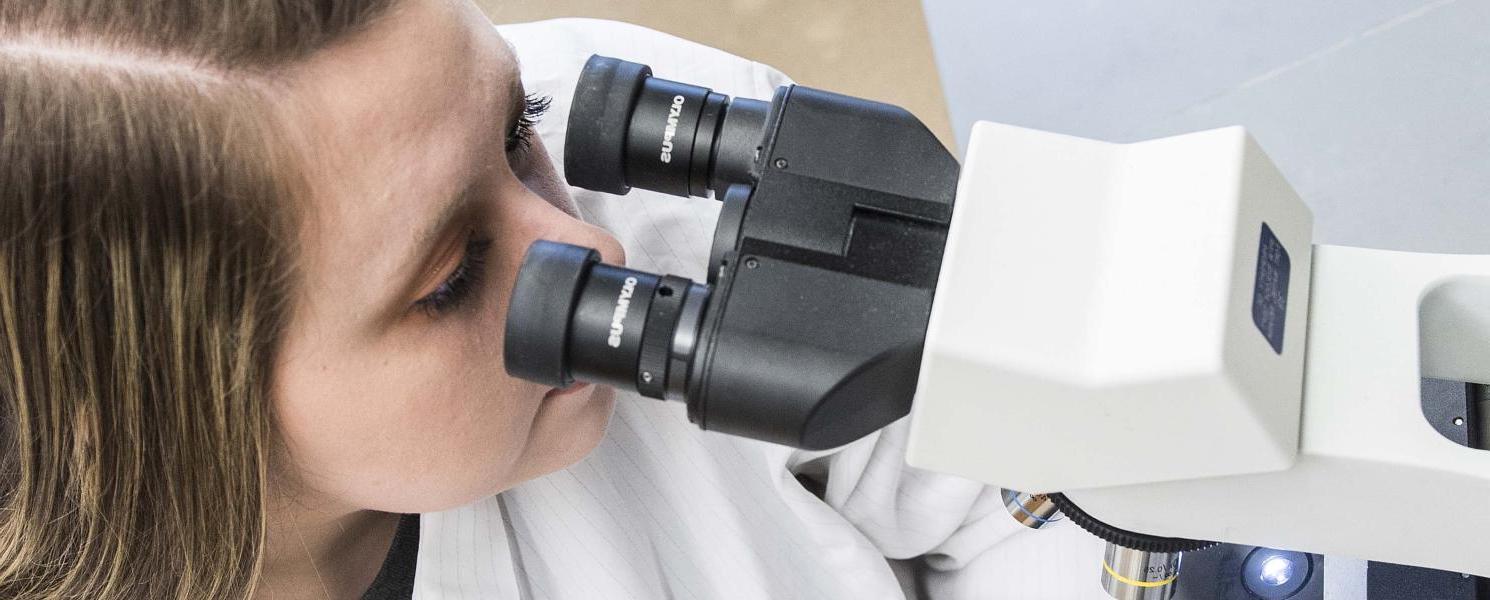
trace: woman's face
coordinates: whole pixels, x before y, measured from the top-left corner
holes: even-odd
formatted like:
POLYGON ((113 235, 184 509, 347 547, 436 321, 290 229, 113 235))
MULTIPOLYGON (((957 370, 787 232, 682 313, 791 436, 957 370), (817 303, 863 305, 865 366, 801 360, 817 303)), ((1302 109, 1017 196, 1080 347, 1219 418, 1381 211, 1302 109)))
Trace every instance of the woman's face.
POLYGON ((602 435, 614 402, 609 388, 584 387, 557 390, 511 377, 503 370, 503 329, 508 297, 524 252, 533 240, 550 239, 599 249, 606 262, 624 262, 619 244, 607 233, 572 217, 570 200, 537 136, 525 139, 520 127, 526 101, 514 55, 483 15, 469 3, 450 0, 404 0, 390 14, 350 40, 315 54, 288 75, 290 93, 281 106, 308 167, 311 188, 300 242, 303 279, 275 371, 275 409, 290 461, 274 464, 310 491, 353 508, 401 512, 427 512, 458 506, 570 464, 591 450, 602 435))

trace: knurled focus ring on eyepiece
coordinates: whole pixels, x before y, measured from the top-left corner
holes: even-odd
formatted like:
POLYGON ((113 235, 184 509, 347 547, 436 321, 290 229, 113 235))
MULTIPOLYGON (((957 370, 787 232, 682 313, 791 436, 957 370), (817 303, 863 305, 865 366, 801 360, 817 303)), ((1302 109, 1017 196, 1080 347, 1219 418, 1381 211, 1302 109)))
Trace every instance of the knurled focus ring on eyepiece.
POLYGON ((1168 538, 1136 533, 1108 525, 1084 512, 1076 504, 1060 493, 1052 493, 1047 495, 1065 515, 1084 530, 1099 538, 1116 545, 1151 553, 1171 553, 1195 551, 1215 546, 1218 542, 1202 541, 1179 538, 1168 538))
POLYGON ((665 399, 672 342, 681 308, 692 284, 688 279, 671 275, 661 277, 654 293, 650 312, 642 333, 636 381, 638 392, 644 396, 657 399, 665 399))

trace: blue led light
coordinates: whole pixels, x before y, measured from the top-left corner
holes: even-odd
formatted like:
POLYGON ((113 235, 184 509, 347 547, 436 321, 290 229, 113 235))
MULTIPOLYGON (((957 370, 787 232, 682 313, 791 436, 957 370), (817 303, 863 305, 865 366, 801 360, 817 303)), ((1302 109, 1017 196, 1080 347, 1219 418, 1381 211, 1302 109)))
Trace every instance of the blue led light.
POLYGON ((1294 597, 1307 586, 1313 577, 1314 563, 1310 555, 1304 553, 1258 547, 1249 552, 1243 561, 1240 576, 1246 590, 1259 600, 1287 600, 1294 597))
POLYGON ((1289 582, 1293 575, 1294 562, 1285 556, 1278 555, 1267 558, 1263 563, 1258 578, 1264 583, 1274 586, 1280 586, 1289 582))

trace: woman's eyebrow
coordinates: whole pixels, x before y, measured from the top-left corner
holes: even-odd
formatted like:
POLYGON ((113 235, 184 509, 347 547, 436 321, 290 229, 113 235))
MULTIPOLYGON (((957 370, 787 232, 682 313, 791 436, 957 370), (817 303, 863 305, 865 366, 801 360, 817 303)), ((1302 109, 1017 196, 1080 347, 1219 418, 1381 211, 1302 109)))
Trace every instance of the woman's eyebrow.
MULTIPOLYGON (((455 221, 461 218, 474 208, 479 198, 477 191, 479 181, 473 180, 467 182, 462 190, 443 203, 434 216, 413 237, 413 242, 404 254, 407 258, 398 272, 406 281, 399 287, 398 301, 403 302, 416 293, 428 274, 429 262, 435 258, 433 254, 440 249, 435 247, 445 236, 455 221)), ((504 143, 508 127, 521 115, 526 103, 526 96, 518 71, 514 68, 508 79, 506 99, 500 93, 494 93, 493 105, 495 115, 500 115, 503 120, 498 130, 504 143), (500 106, 505 99, 507 106, 500 106)), ((498 142, 496 151, 501 152, 504 144, 498 142)), ((484 161, 489 158, 477 158, 484 161)))
POLYGON ((507 111, 499 111, 499 114, 506 114, 507 120, 503 130, 504 134, 513 122, 522 116, 527 103, 527 94, 518 71, 514 70, 508 86, 507 111))
POLYGON ((502 42, 507 46, 507 54, 511 59, 508 81, 509 93, 508 97, 509 111, 505 114, 509 115, 510 123, 521 117, 526 104, 526 92, 521 75, 523 71, 520 58, 515 45, 509 40, 502 38, 502 42))
POLYGON ((454 221, 464 213, 476 202, 475 181, 471 183, 445 203, 437 214, 419 234, 413 247, 410 264, 416 264, 421 254, 426 254, 425 250, 429 249, 438 242, 454 221))

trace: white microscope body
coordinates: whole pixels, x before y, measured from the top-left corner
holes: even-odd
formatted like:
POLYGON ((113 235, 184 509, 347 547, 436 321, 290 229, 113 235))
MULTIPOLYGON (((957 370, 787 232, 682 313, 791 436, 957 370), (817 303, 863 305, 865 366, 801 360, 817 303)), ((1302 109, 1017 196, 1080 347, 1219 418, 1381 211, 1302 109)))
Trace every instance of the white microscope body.
POLYGON ((1256 545, 1490 575, 1490 452, 1459 446, 1432 429, 1420 409, 1421 376, 1490 384, 1490 256, 1420 254, 1311 244, 1312 214, 1242 128, 1221 129, 1133 144, 1112 144, 983 122, 975 125, 965 160, 912 413, 909 464, 1026 492, 1060 492, 1106 523, 1145 534, 1256 545))

